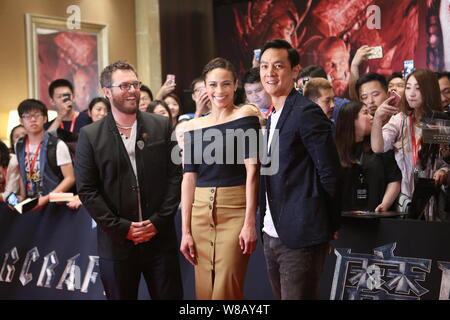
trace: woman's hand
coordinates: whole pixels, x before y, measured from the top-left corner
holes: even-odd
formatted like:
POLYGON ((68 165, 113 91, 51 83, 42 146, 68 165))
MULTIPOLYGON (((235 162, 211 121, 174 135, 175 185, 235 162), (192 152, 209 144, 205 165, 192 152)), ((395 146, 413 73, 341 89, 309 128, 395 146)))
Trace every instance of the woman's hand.
POLYGON ((362 62, 364 62, 368 60, 368 56, 371 54, 372 50, 372 48, 366 45, 364 45, 360 47, 356 52, 351 63, 352 66, 358 67, 360 66, 362 62))
POLYGON ((241 249, 243 252, 243 254, 252 254, 256 248, 257 242, 257 237, 256 233, 255 226, 250 226, 244 225, 240 233, 239 238, 239 242, 241 249))
POLYGON ((433 178, 435 180, 435 184, 438 188, 439 187, 445 183, 447 181, 447 177, 448 173, 446 170, 440 169, 434 173, 433 178))
POLYGON ((186 259, 194 266, 198 264, 197 263, 196 253, 194 241, 191 234, 183 234, 182 237, 180 246, 180 250, 183 254, 186 259))
POLYGON ((391 117, 399 112, 399 109, 396 107, 388 105, 390 101, 394 99, 394 97, 390 97, 383 101, 382 103, 376 110, 374 116, 374 121, 380 121, 380 123, 383 123, 391 117))
POLYGON ((382 203, 380 204, 376 207, 374 211, 377 212, 383 212, 387 211, 387 208, 385 204, 382 203))
POLYGON ((166 80, 166 81, 162 86, 156 95, 155 100, 164 100, 164 99, 167 95, 171 93, 176 89, 176 84, 172 81, 174 80, 166 80))

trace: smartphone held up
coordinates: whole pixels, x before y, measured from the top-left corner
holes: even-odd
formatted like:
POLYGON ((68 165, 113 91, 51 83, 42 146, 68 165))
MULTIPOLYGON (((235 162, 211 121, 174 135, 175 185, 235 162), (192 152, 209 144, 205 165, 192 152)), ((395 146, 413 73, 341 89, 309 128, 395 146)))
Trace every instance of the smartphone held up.
POLYGON ((167 84, 170 85, 176 85, 175 76, 176 75, 171 74, 167 74, 166 79, 167 84))
POLYGON ((407 60, 405 62, 404 60, 403 76, 405 80, 409 75, 410 74, 414 71, 414 60, 407 60))
POLYGON ((395 91, 391 91, 389 95, 389 98, 394 97, 388 103, 388 105, 396 107, 399 107, 401 100, 401 98, 399 94, 395 91))
POLYGON ((380 46, 374 46, 376 47, 372 47, 370 51, 371 52, 367 57, 367 59, 371 60, 372 59, 378 59, 383 58, 383 54, 382 47, 380 46))
POLYGON ((63 96, 63 103, 65 103, 71 101, 71 94, 69 93, 65 93, 61 96, 63 96))
POLYGON ((259 62, 261 54, 261 49, 255 49, 254 52, 254 59, 258 62, 259 62))

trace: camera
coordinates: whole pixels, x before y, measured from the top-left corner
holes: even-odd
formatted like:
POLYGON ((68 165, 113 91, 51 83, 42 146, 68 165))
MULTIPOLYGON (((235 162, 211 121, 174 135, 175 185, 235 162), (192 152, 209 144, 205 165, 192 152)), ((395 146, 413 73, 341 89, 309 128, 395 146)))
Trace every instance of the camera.
POLYGON ((65 103, 69 101, 71 101, 71 94, 69 93, 65 93, 61 96, 63 96, 63 102, 65 103))

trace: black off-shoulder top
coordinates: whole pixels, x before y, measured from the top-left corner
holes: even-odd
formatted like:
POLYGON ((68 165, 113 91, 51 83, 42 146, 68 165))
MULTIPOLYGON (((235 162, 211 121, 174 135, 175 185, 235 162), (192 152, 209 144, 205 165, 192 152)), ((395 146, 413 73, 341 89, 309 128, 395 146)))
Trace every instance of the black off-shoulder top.
POLYGON ((243 185, 246 183, 246 172, 244 159, 254 158, 258 158, 258 145, 261 140, 260 135, 260 127, 259 118, 255 116, 247 116, 217 125, 186 132, 184 135, 184 145, 183 164, 184 172, 195 172, 198 174, 197 179, 197 187, 223 187, 243 185))

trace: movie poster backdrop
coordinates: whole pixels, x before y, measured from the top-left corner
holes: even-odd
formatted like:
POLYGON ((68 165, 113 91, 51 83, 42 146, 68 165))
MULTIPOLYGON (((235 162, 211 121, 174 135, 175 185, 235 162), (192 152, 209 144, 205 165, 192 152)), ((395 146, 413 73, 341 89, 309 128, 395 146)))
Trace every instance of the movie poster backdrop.
POLYGON ((351 60, 358 48, 364 45, 382 47, 383 58, 370 60, 361 67, 360 73, 372 71, 388 76, 396 71, 402 72, 404 60, 414 60, 415 67, 427 67, 434 71, 450 70, 450 6, 448 1, 433 0, 427 1, 406 0, 402 1, 382 0, 256 0, 217 4, 215 8, 215 23, 218 42, 218 55, 230 59, 237 67, 240 74, 251 67, 254 49, 260 48, 267 40, 278 38, 286 40, 299 52, 301 59, 300 64, 302 68, 312 64, 317 64, 324 67, 333 86, 337 96, 347 96, 351 60))

